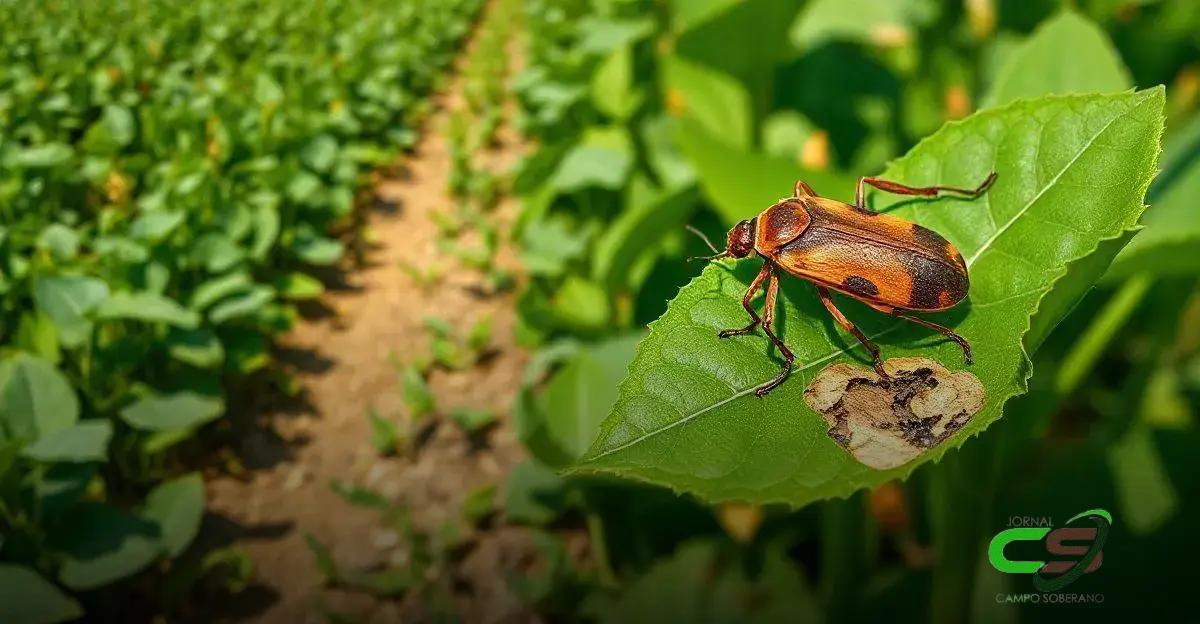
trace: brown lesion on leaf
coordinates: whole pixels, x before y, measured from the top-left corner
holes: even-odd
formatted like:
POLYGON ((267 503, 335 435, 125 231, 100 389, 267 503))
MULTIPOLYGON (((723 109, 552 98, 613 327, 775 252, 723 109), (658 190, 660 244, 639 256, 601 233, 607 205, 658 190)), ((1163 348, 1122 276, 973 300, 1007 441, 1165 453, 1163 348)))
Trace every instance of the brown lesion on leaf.
POLYGON ((984 404, 985 391, 978 378, 968 371, 950 371, 934 360, 923 358, 894 358, 883 362, 884 370, 892 377, 886 382, 872 370, 843 363, 831 365, 820 372, 805 390, 805 402, 826 420, 830 437, 863 464, 878 469, 890 469, 904 464, 948 438, 968 423, 984 404))

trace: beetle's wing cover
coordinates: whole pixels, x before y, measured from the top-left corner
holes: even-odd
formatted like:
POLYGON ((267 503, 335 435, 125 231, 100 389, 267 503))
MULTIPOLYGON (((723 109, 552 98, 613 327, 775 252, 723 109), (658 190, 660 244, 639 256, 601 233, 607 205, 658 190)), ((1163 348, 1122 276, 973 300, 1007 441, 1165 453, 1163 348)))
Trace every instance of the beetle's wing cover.
POLYGON ((940 235, 926 228, 892 216, 861 211, 840 202, 823 198, 813 198, 808 209, 811 221, 802 236, 780 247, 773 258, 777 264, 789 272, 865 301, 903 309, 934 311, 951 307, 966 297, 968 286, 966 266, 960 253, 940 235))

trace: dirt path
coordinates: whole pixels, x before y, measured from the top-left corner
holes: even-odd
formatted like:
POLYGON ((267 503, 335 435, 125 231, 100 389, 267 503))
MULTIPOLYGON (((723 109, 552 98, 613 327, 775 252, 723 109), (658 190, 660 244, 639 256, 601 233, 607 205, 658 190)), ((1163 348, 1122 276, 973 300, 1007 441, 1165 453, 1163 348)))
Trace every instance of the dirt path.
MULTIPOLYGON (((462 497, 481 486, 501 483, 509 468, 523 456, 508 419, 527 355, 513 344, 514 309, 511 294, 486 297, 477 294, 484 277, 440 253, 430 212, 453 205, 446 192, 450 160, 446 129, 451 111, 464 107, 461 79, 455 78, 440 96, 415 150, 394 172, 381 176, 376 191, 379 207, 368 216, 374 246, 366 253, 367 267, 347 271, 345 288, 327 294, 321 303, 332 313, 321 319, 303 321, 284 341, 284 351, 291 353, 305 409, 276 409, 262 418, 263 428, 241 441, 240 455, 248 470, 241 478, 219 477, 209 483, 210 524, 220 525, 236 536, 234 543, 255 561, 255 586, 229 608, 214 608, 222 619, 270 622, 324 621, 320 608, 363 616, 372 621, 410 621, 413 605, 400 601, 377 601, 363 594, 319 589, 323 580, 303 539, 306 531, 328 546, 339 563, 349 567, 381 566, 398 557, 396 535, 381 524, 378 512, 350 505, 330 489, 331 480, 367 487, 411 508, 416 525, 432 527, 458 512, 462 497), (408 361, 429 349, 429 337, 422 321, 427 317, 444 318, 464 330, 483 314, 492 316, 492 355, 474 367, 454 372, 435 370, 428 380, 441 414, 456 407, 489 408, 502 418, 483 445, 475 444, 444 418, 408 457, 382 458, 371 444, 370 410, 400 422, 404 409, 395 360, 408 361), (437 286, 424 288, 404 273, 403 262, 424 268, 441 263, 445 276, 437 286)), ((522 610, 503 588, 504 561, 519 556, 521 537, 497 530, 483 536, 461 564, 462 572, 456 580, 455 610, 467 621, 511 619, 522 610)), ((496 172, 509 171, 523 149, 512 123, 514 110, 510 101, 498 137, 498 147, 476 157, 476 164, 496 172)), ((491 215, 505 234, 518 206, 506 197, 491 215)), ((502 236, 496 265, 515 271, 513 252, 502 236)), ((518 55, 518 45, 510 40, 510 55, 518 55)))

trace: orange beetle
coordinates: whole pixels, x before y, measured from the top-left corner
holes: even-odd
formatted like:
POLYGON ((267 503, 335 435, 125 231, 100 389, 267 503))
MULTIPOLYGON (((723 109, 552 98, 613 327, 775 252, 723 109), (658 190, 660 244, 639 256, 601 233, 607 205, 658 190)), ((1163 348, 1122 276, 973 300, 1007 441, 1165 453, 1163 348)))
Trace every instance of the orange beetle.
POLYGON ((814 284, 825 307, 839 325, 854 335, 872 355, 876 372, 886 379, 878 348, 834 305, 829 292, 835 290, 878 310, 938 331, 961 346, 968 366, 972 361, 969 342, 951 329, 906 313, 910 311, 934 312, 951 308, 966 297, 969 284, 967 265, 958 250, 937 232, 906 220, 870 210, 864 202, 864 184, 895 194, 932 197, 942 192, 960 194, 972 199, 981 196, 997 179, 994 171, 975 189, 939 186, 913 187, 873 177, 859 178, 854 206, 819 196, 806 183, 797 180, 792 197, 779 201, 753 219, 740 221, 728 232, 726 250, 704 259, 748 257, 756 252, 765 262, 741 301, 752 320, 746 327, 721 331, 722 338, 751 333, 760 325, 785 359, 781 373, 754 391, 760 398, 782 383, 791 371, 794 355, 772 330, 779 283, 777 268, 814 284), (762 318, 756 313, 750 301, 766 281, 766 299, 762 318))

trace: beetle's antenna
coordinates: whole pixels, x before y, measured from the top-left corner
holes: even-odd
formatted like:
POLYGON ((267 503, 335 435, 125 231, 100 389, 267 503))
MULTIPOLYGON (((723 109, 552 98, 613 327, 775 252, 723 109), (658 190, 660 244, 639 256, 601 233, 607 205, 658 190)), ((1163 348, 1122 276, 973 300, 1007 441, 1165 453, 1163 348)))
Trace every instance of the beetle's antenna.
POLYGON ((723 252, 719 251, 708 238, 705 234, 696 228, 690 225, 684 225, 685 229, 696 235, 716 254, 722 254, 723 252))
POLYGON ((694 260, 712 260, 721 258, 728 257, 728 252, 721 252, 717 254, 710 256, 695 256, 687 258, 687 261, 690 262, 694 260))

